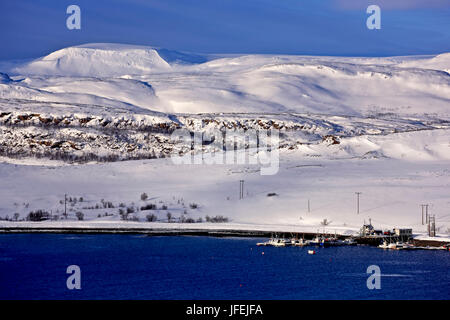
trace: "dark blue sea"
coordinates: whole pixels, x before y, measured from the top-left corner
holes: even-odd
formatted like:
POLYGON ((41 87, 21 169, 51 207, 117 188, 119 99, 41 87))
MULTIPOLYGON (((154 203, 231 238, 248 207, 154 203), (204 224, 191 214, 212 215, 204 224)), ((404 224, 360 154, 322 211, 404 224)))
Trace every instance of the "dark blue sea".
POLYGON ((149 237, 141 235, 82 235, 60 234, 1 234, 0 239, 0 299, 450 299, 450 253, 443 251, 387 251, 365 246, 326 248, 317 248, 317 254, 309 255, 306 248, 291 247, 286 248, 258 247, 254 244, 262 239, 195 237, 149 237), (69 276, 66 272, 68 265, 78 265, 81 271, 81 289, 69 290, 65 283, 69 276), (366 271, 369 265, 378 265, 381 271, 381 289, 368 290, 366 283, 369 276, 366 271))

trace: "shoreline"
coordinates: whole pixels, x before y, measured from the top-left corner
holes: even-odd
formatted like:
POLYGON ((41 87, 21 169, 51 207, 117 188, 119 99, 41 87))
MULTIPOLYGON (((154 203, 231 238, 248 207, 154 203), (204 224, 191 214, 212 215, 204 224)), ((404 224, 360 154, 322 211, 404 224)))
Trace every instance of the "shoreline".
POLYGON ((232 223, 172 223, 150 222, 135 222, 99 221, 81 222, 77 221, 39 222, 10 222, 0 221, 0 233, 37 233, 41 232, 54 233, 109 233, 163 235, 217 235, 270 237, 274 234, 281 236, 291 237, 295 234, 298 234, 312 237, 317 234, 336 235, 339 237, 349 237, 357 233, 357 229, 347 227, 343 228, 337 226, 333 228, 327 227, 294 225, 272 224, 232 223))
MULTIPOLYGON (((346 239, 356 235, 354 234, 339 234, 335 233, 330 230, 323 232, 295 231, 279 230, 263 230, 253 229, 217 227, 193 228, 175 226, 167 227, 159 227, 149 228, 132 226, 126 227, 108 226, 110 227, 82 226, 19 226, 16 224, 13 226, 8 226, 0 225, 0 235, 7 234, 41 233, 50 234, 88 234, 92 235, 99 234, 117 234, 130 235, 137 234, 149 236, 200 236, 222 238, 230 237, 251 238, 271 238, 274 234, 281 238, 290 238, 295 237, 310 240, 319 235, 331 236, 335 235, 340 239, 346 239)), ((449 239, 440 237, 432 238, 428 238, 421 235, 415 235, 412 239, 413 243, 421 247, 439 247, 450 243, 449 239)), ((356 237, 355 241, 360 245, 378 246, 382 241, 382 237, 356 237)))
MULTIPOLYGON (((68 234, 141 234, 151 236, 200 236, 223 237, 261 238, 269 238, 276 234, 280 235, 280 237, 288 237, 294 234, 303 236, 307 239, 311 239, 319 233, 309 232, 295 232, 266 230, 223 229, 219 228, 215 229, 209 229, 187 228, 180 229, 176 228, 78 228, 38 227, 0 227, 0 234, 6 234, 33 233, 68 234)), ((347 238, 351 235, 338 235, 339 238, 347 238)), ((327 235, 331 235, 331 233, 324 233, 327 235)))
MULTIPOLYGON (((353 237, 356 242, 360 245, 378 246, 386 238, 369 236, 361 237, 355 228, 320 228, 316 226, 301 226, 273 224, 261 224, 229 223, 196 225, 183 223, 156 223, 126 222, 79 222, 75 221, 53 222, 10 222, 0 221, 0 234, 13 234, 36 233, 59 234, 137 234, 149 236, 199 236, 223 238, 228 237, 253 238, 272 238, 274 235, 279 238, 302 238, 310 240, 319 235, 334 236, 342 240, 353 237)), ((450 238, 441 236, 431 238, 423 234, 413 234, 411 239, 415 245, 422 247, 438 247, 450 244, 450 238)))
POLYGON ((234 237, 270 237, 274 232, 266 231, 244 230, 211 229, 172 229, 144 228, 141 229, 137 228, 60 228, 36 227, 32 228, 26 227, 19 228, 13 227, 0 227, 0 234, 19 233, 44 233, 67 234, 144 234, 150 236, 185 236, 189 235, 196 236, 234 237))

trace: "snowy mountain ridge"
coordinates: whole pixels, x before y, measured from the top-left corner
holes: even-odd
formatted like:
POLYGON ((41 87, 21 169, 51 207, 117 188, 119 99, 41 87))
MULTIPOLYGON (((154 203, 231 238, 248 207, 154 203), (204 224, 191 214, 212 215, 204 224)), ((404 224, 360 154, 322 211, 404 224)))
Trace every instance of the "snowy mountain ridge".
POLYGON ((80 46, 65 48, 33 61, 14 65, 0 65, 0 71, 18 81, 1 83, 0 98, 22 98, 43 101, 52 101, 106 105, 127 105, 167 113, 230 113, 237 112, 270 113, 288 112, 354 115, 367 115, 375 112, 405 114, 433 113, 448 118, 450 113, 447 107, 450 101, 450 54, 431 56, 374 58, 326 57, 268 55, 199 55, 149 47, 112 44, 89 44, 80 46))
MULTIPOLYGON (((0 65, 0 106, 1 154, 11 157, 32 156, 81 160, 87 155, 98 154, 92 159, 127 159, 161 157, 187 152, 188 146, 174 146, 169 140, 170 134, 177 128, 183 127, 191 131, 236 129, 277 130, 283 131, 281 147, 287 149, 298 149, 301 144, 320 144, 330 135, 340 140, 363 135, 386 135, 397 133, 448 128, 450 119, 450 76, 447 72, 450 60, 450 53, 433 56, 373 58, 292 56, 280 55, 205 55, 186 53, 153 47, 116 44, 87 44, 61 49, 41 58, 12 66, 0 65)), ((361 154, 350 147, 345 153, 351 156, 364 157, 366 152, 377 151, 377 146, 361 154)), ((447 159, 445 152, 435 157, 447 159)))

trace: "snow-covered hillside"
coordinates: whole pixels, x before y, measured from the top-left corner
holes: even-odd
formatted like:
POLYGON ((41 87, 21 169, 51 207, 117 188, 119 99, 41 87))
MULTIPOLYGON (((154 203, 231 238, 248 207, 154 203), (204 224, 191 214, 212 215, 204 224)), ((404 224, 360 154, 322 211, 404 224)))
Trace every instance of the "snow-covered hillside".
MULTIPOLYGON (((16 212, 22 220, 32 209, 61 213, 61 199, 65 193, 84 198, 84 204, 74 204, 66 220, 76 220, 76 212, 82 212, 89 221, 121 223, 120 208, 133 207, 136 222, 145 222, 149 210, 139 210, 152 202, 158 202, 158 209, 153 211, 161 224, 169 211, 177 219, 222 215, 229 217, 233 223, 272 225, 317 229, 325 218, 332 221, 330 228, 355 230, 368 217, 383 227, 409 225, 423 232, 424 227, 418 223, 419 203, 431 203, 441 232, 449 229, 450 99, 450 53, 431 56, 372 58, 265 55, 203 55, 150 47, 109 44, 89 44, 58 50, 42 58, 20 63, 0 63, 0 156, 4 163, 0 163, 0 217, 13 217, 16 212), (209 134, 228 130, 255 131, 277 130, 280 134, 280 170, 273 176, 260 176, 260 167, 252 165, 177 165, 169 159, 156 159, 191 153, 191 141, 172 141, 171 134, 178 129, 185 129, 191 134, 201 132, 209 134), (354 191, 363 191, 365 202, 359 217, 354 215, 354 191), (236 201, 237 182, 245 178, 247 191, 244 200, 236 201), (143 202, 138 198, 141 192, 148 192, 151 198, 143 202), (314 206, 310 213, 304 212, 308 198, 314 206), (113 207, 104 207, 102 199, 113 202, 113 207), (104 163, 118 160, 134 160, 120 163, 104 163), (189 203, 199 204, 191 209, 189 203)), ((223 151, 210 141, 193 154, 206 158, 210 153, 223 151)), ((239 148, 249 148, 244 142, 239 148)))
POLYGON ((81 46, 65 48, 33 61, 13 66, 5 64, 2 71, 17 81, 0 84, 0 97, 4 99, 22 98, 43 101, 52 101, 76 103, 89 103, 103 105, 126 105, 170 113, 201 113, 234 112, 271 113, 286 112, 352 115, 364 115, 393 112, 399 114, 435 114, 448 119, 450 114, 448 107, 450 100, 449 54, 424 57, 366 58, 322 57, 268 55, 240 55, 230 56, 190 54, 150 47, 104 44, 90 44, 81 46))
POLYGON ((393 141, 359 141, 352 147, 366 150, 369 144, 379 144, 381 157, 354 158, 350 156, 337 146, 314 148, 303 147, 298 150, 282 150, 280 168, 276 175, 261 176, 257 165, 176 165, 169 159, 160 159, 68 166, 57 163, 41 165, 6 164, 0 164, 0 192, 1 196, 0 217, 14 218, 15 213, 19 213, 18 220, 25 219, 30 211, 44 210, 56 216, 58 221, 42 222, 20 222, 0 221, 0 227, 32 225, 39 227, 55 225, 61 227, 96 227, 106 226, 144 228, 227 228, 275 230, 298 232, 303 231, 314 232, 325 229, 331 232, 354 233, 366 221, 371 220, 377 228, 412 227, 415 233, 426 232, 426 227, 421 224, 420 203, 430 203, 429 213, 436 215, 438 233, 446 233, 450 227, 449 203, 450 173, 449 167, 450 157, 448 142, 449 132, 437 131, 433 134, 424 131, 411 134, 397 134, 394 139, 401 148, 397 149, 393 141), (206 216, 212 217, 221 215, 230 219, 229 223, 206 223, 206 216), (445 160, 430 160, 432 154, 428 148, 442 152, 446 146, 445 160), (172 215, 174 222, 203 219, 202 223, 168 223, 167 213, 172 215), (356 191, 362 192, 359 216, 356 211, 356 191), (131 207, 128 221, 122 221, 120 211, 131 207), (243 200, 239 200, 239 182, 245 180, 243 200), (68 217, 64 218, 64 193, 70 200, 67 205, 68 217), (76 212, 84 213, 84 221, 77 221, 76 212), (155 215, 156 222, 147 222, 147 215, 155 215), (412 158, 404 158, 402 154, 410 151, 412 158), (320 223, 325 219, 331 223, 327 227, 320 223), (143 201, 140 195, 145 192, 149 198, 143 201), (145 209, 148 204, 156 205, 154 209, 145 209), (311 207, 308 212, 308 199, 311 207), (414 141, 421 141, 417 146, 414 141))

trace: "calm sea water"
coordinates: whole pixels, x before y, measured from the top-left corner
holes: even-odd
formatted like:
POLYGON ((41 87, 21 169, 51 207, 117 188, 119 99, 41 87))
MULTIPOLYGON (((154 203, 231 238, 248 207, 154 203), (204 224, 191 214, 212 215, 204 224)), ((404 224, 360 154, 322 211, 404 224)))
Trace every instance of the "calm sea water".
POLYGON ((450 253, 443 251, 384 251, 376 248, 359 246, 355 247, 317 248, 317 255, 307 255, 307 248, 286 248, 256 247, 257 239, 194 237, 151 237, 134 235, 7 234, 0 236, 0 299, 7 299, 450 299, 450 253), (81 290, 68 290, 66 286, 66 268, 70 265, 78 265, 81 269, 81 290), (382 273, 380 290, 369 290, 366 285, 367 276, 366 271, 369 265, 378 265, 382 273))

